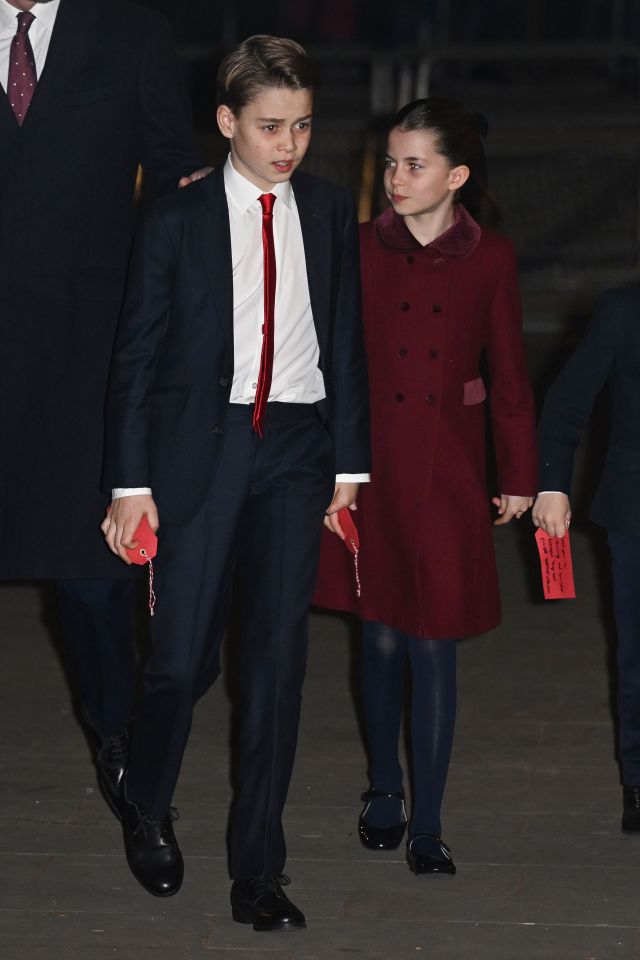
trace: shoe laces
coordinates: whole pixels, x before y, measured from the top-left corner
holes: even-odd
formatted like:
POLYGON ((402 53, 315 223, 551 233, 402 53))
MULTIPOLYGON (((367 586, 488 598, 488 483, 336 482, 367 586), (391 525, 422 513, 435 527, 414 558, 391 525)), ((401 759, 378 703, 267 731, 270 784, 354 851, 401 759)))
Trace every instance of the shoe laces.
POLYGON ((640 810, 640 785, 634 785, 630 787, 631 795, 631 802, 633 806, 636 810, 640 810))
POLYGON ((129 748, 129 734, 125 729, 112 736, 104 740, 100 752, 102 756, 108 753, 113 760, 122 760, 128 758, 129 748))
POLYGON ((166 819, 172 823, 178 820, 180 816, 177 808, 172 806, 169 810, 168 818, 163 818, 158 820, 153 820, 136 807, 139 820, 138 824, 132 832, 135 837, 141 833, 146 837, 151 829, 159 829, 166 819))
POLYGON ((264 875, 266 876, 251 879, 250 883, 258 895, 266 893, 273 893, 278 896, 282 894, 281 886, 288 886, 291 882, 290 877, 284 874, 278 875, 264 875))

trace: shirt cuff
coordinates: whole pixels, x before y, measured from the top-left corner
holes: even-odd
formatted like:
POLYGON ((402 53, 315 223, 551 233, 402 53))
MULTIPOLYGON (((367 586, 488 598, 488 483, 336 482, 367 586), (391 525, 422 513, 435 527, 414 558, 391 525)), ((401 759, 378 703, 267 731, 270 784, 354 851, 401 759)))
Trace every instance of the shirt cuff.
POLYGON ((112 489, 112 500, 118 499, 126 496, 149 495, 153 494, 151 488, 147 487, 139 487, 135 488, 116 488, 112 489))
POLYGON ((546 490, 542 491, 539 491, 537 495, 538 496, 551 493, 556 494, 562 493, 563 495, 568 496, 567 494, 562 491, 546 490))
POLYGON ((343 473, 336 475, 336 483, 363 483, 370 482, 371 476, 369 473, 354 474, 343 473))

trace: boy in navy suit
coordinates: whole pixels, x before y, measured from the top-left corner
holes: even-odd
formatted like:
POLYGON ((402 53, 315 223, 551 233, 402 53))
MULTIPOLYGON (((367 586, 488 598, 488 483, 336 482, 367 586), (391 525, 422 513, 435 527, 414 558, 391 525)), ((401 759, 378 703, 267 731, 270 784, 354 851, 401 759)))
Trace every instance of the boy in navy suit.
POLYGON ((594 318, 584 337, 552 386, 546 398, 539 429, 541 471, 540 492, 533 508, 532 521, 552 536, 562 537, 570 524, 571 512, 569 497, 574 456, 582 428, 588 422, 595 398, 606 382, 610 387, 612 402, 612 421, 606 460, 590 513, 591 519, 606 528, 611 553, 618 646, 617 657, 618 682, 619 756, 623 785, 623 806, 622 827, 625 832, 640 832, 640 502, 638 495, 640 472, 640 284, 608 291, 599 300, 594 318))
POLYGON ((110 548, 124 559, 143 515, 159 533, 156 579, 157 609, 152 624, 153 649, 144 674, 122 804, 127 853, 132 872, 152 894, 175 894, 182 880, 182 858, 171 826, 170 805, 188 735, 194 700, 203 692, 224 624, 235 563, 242 592, 241 677, 244 697, 238 792, 230 835, 233 918, 262 930, 304 927, 304 916, 285 895, 280 882, 286 854, 281 819, 295 753, 306 652, 307 612, 311 601, 323 518, 340 536, 339 508, 354 505, 359 481, 369 479, 367 387, 361 330, 357 226, 353 200, 345 190, 297 171, 310 142, 314 77, 304 50, 291 40, 258 35, 243 42, 220 66, 217 121, 231 148, 226 165, 207 179, 156 204, 136 246, 128 295, 115 351, 107 409, 106 483, 115 497, 103 527, 110 548))

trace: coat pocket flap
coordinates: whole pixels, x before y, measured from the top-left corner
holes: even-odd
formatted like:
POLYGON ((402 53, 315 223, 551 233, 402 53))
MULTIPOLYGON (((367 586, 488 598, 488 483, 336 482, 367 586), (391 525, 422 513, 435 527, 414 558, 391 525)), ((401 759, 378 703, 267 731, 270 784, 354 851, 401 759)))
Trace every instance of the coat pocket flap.
POLYGON ((486 398, 486 391, 483 379, 481 377, 468 381, 463 384, 463 405, 474 405, 483 402, 486 398))

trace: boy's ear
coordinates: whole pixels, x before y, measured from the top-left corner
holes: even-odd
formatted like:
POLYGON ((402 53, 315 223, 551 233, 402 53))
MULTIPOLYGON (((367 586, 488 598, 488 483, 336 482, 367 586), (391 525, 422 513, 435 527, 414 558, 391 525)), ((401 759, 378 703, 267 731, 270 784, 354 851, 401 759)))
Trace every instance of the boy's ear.
POLYGON ((221 105, 217 108, 216 117, 219 129, 223 136, 231 140, 235 134, 235 116, 232 110, 227 105, 221 105))

